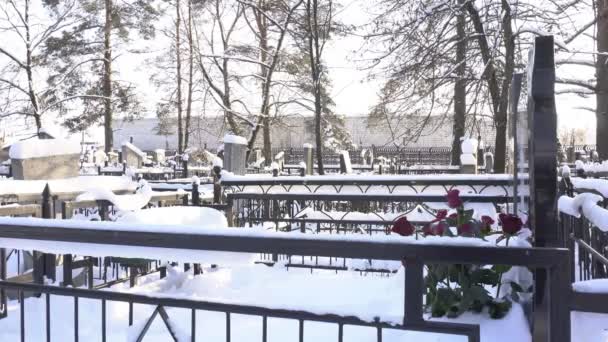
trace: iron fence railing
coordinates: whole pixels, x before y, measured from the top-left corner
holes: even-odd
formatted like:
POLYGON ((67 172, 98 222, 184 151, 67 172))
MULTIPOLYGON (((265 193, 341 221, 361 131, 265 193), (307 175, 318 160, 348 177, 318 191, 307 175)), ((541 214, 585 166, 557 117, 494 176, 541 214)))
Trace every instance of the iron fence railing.
MULTIPOLYGON (((51 341, 51 319, 61 319, 50 315, 51 295, 74 297, 74 313, 75 340, 78 340, 78 327, 82 324, 91 324, 79 320, 78 302, 80 298, 89 298, 101 301, 101 340, 106 342, 106 302, 117 301, 154 305, 156 309, 151 317, 145 319, 149 323, 158 313, 166 323, 170 319, 168 308, 186 308, 192 310, 192 317, 200 310, 223 312, 226 316, 226 341, 231 341, 231 315, 240 314, 260 316, 264 322, 270 317, 294 319, 299 322, 299 340, 303 341, 306 320, 336 324, 341 332, 344 325, 370 326, 377 329, 378 342, 382 340, 383 329, 414 330, 467 336, 469 341, 480 341, 479 327, 474 325, 424 320, 423 264, 490 264, 518 265, 545 270, 548 274, 547 292, 543 294, 549 298, 547 310, 535 311, 534 341, 570 342, 570 321, 569 306, 562 301, 570 295, 570 272, 569 253, 566 249, 546 248, 496 248, 443 245, 426 245, 403 241, 378 242, 369 236, 345 240, 335 236, 312 236, 305 238, 278 235, 264 232, 202 231, 190 234, 155 231, 142 231, 140 227, 122 224, 106 225, 100 229, 91 223, 81 226, 62 227, 61 223, 41 220, 36 222, 0 219, 0 237, 18 244, 22 241, 62 242, 53 246, 53 253, 70 253, 70 244, 76 244, 82 248, 95 246, 98 253, 106 245, 111 245, 114 252, 116 248, 147 247, 150 254, 157 248, 185 251, 195 259, 197 251, 220 251, 254 253, 313 255, 332 257, 390 260, 405 260, 405 295, 402 324, 396 325, 380 321, 367 321, 354 317, 328 313, 322 315, 295 309, 290 310, 184 299, 140 295, 135 292, 123 293, 0 281, 0 288, 16 290, 21 298, 19 311, 21 339, 25 340, 26 332, 25 325, 26 319, 29 327, 40 325, 46 327, 47 341, 51 341), (45 321, 34 321, 26 316, 24 293, 44 293, 46 308, 45 321)), ((191 328, 191 341, 196 339, 196 322, 193 318, 191 328)), ((129 325, 133 324, 133 313, 131 305, 129 311, 129 325)), ((139 331, 139 339, 143 338, 147 332, 145 328, 139 331)), ((344 336, 339 332, 337 340, 342 341, 344 336)))

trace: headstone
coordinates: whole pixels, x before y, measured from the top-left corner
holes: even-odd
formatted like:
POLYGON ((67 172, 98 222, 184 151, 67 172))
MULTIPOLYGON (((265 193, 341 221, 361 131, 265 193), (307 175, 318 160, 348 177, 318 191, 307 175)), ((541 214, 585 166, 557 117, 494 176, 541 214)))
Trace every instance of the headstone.
POLYGON ((166 160, 165 151, 164 149, 155 149, 153 152, 153 159, 154 163, 161 164, 165 163, 166 160))
POLYGON ((109 158, 108 157, 104 151, 100 149, 97 149, 93 154, 94 164, 98 166, 103 166, 109 158))
POLYGON ((122 147, 122 161, 126 162, 128 167, 139 168, 143 167, 144 159, 146 158, 146 154, 130 142, 123 142, 122 147))
POLYGON ((491 152, 488 152, 484 153, 484 160, 485 170, 486 174, 489 174, 493 172, 494 162, 494 156, 491 152))
POLYGON ((79 176, 80 146, 78 143, 65 140, 55 139, 42 140, 38 138, 22 141, 12 144, 9 153, 11 160, 11 168, 14 179, 21 180, 52 179, 59 179, 75 177, 79 176))
POLYGON ((113 165, 115 165, 119 163, 119 154, 116 152, 112 151, 107 153, 108 158, 108 162, 113 165))
POLYGON ((477 156, 476 158, 477 150, 477 140, 473 139, 461 138, 461 151, 462 153, 460 157, 460 169, 461 173, 466 174, 477 174, 477 156))
POLYGON ((278 165, 281 170, 285 169, 284 168, 285 160, 285 155, 284 151, 281 151, 275 155, 274 160, 278 165))
POLYGON ((314 171, 314 164, 313 160, 314 149, 312 144, 307 143, 303 145, 304 151, 304 162, 306 165, 306 169, 307 175, 313 175, 314 171))
POLYGON ((246 172, 246 160, 247 144, 247 140, 243 137, 232 135, 226 135, 224 138, 224 154, 223 163, 224 169, 236 175, 244 175, 246 172))
POLYGON ((349 154, 349 152, 345 150, 344 150, 340 152, 340 173, 345 174, 351 174, 354 172, 353 171, 349 154))

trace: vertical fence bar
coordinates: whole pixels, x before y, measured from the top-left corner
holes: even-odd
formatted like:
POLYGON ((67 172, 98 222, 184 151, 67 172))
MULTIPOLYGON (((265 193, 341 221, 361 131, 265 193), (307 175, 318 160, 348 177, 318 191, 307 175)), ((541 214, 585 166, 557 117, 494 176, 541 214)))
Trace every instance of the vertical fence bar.
POLYGON ((74 338, 75 342, 78 342, 79 338, 79 321, 78 317, 79 313, 79 298, 75 296, 74 299, 74 338))
POLYGON ((263 316, 262 320, 262 342, 267 342, 267 316, 263 316))
POLYGON ((196 311, 197 310, 193 309, 191 311, 191 342, 195 342, 196 338, 196 311))
MULTIPOLYGON (((6 280, 7 272, 6 268, 7 264, 6 249, 0 247, 0 280, 6 280)), ((0 319, 6 317, 8 309, 7 306, 7 300, 6 291, 3 287, 0 291, 0 319)), ((17 255, 20 253, 17 251, 17 255)))
POLYGON ((102 328, 101 326, 102 332, 102 342, 106 342, 106 300, 104 299, 101 300, 102 328))
POLYGON ((45 312, 46 326, 46 341, 49 342, 51 341, 51 330, 50 311, 50 294, 46 292, 45 296, 46 304, 45 312))
POLYGON ((25 342, 25 302, 24 293, 21 289, 19 292, 20 312, 20 332, 21 342, 25 342))
POLYGON ((230 342, 231 340, 231 321, 230 312, 226 312, 226 342, 230 342))

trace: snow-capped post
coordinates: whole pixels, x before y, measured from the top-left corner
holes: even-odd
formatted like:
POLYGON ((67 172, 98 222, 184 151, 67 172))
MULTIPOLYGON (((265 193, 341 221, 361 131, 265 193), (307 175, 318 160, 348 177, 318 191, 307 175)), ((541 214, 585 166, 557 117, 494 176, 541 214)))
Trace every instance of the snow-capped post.
MULTIPOLYGON (((540 36, 535 38, 535 43, 531 54, 528 69, 528 126, 530 134, 529 139, 529 215, 528 220, 530 227, 534 234, 534 245, 538 247, 561 247, 560 243, 556 209, 557 205, 557 117, 555 105, 555 75, 554 42, 553 36, 540 36)), ((544 269, 536 269, 535 279, 533 336, 535 340, 547 341, 554 336, 570 336, 570 312, 560 298, 555 298, 556 293, 550 291, 549 282, 553 282, 553 288, 559 287, 560 283, 569 284, 570 278, 570 269, 557 273, 564 273, 568 279, 554 279, 556 272, 549 272, 544 269)), ((564 268, 570 268, 568 263, 564 268)))
POLYGON ((303 143, 304 153, 304 162, 306 165, 306 169, 307 175, 313 175, 314 171, 314 161, 313 163, 314 148, 312 144, 306 143, 304 145, 303 143))
POLYGON ((272 176, 274 177, 278 177, 279 175, 279 167, 278 163, 274 162, 272 163, 271 164, 272 176))
POLYGON ((189 176, 188 168, 189 156, 186 152, 182 156, 181 161, 182 159, 183 174, 183 178, 188 178, 189 176))
POLYGON ((214 180, 213 191, 213 204, 220 204, 222 200, 221 192, 221 173, 223 164, 221 159, 219 157, 215 157, 213 161, 213 176, 214 180))
POLYGON ((194 176, 192 179, 192 194, 191 192, 192 204, 194 206, 200 206, 200 199, 199 188, 200 180, 198 177, 194 176))
POLYGON ((473 139, 468 139, 463 137, 461 140, 461 147, 460 166, 460 170, 462 174, 477 174, 477 159, 475 155, 477 151, 477 140, 473 139))
MULTIPOLYGON (((56 258, 54 254, 42 254, 41 252, 41 256, 35 261, 34 268, 39 267, 38 274, 34 273, 35 277, 35 281, 38 280, 41 284, 44 276, 55 281, 56 277, 55 266, 55 258, 56 258)), ((47 219, 54 219, 53 204, 53 200, 49 185, 48 183, 47 183, 42 193, 41 210, 42 218, 47 219)))
POLYGON ((236 175, 244 175, 246 172, 246 162, 247 142, 246 138, 239 136, 229 134, 224 136, 223 143, 224 141, 224 158, 223 165, 224 169, 236 175))

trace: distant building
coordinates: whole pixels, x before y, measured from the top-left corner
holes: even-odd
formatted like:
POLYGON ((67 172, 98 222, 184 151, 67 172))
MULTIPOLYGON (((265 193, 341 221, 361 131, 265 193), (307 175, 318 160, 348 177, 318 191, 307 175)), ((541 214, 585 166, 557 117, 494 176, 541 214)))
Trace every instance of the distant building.
MULTIPOLYGON (((368 124, 367 116, 346 116, 345 121, 345 128, 350 132, 353 143, 362 146, 404 145, 414 147, 444 147, 451 146, 452 138, 452 124, 450 120, 443 120, 446 122, 434 122, 433 127, 423 130, 416 141, 407 141, 409 137, 405 137, 403 133, 395 134, 395 138, 388 132, 392 131, 382 124, 368 124)), ((158 123, 157 118, 145 118, 133 122, 119 121, 114 121, 114 149, 120 149, 122 142, 127 141, 132 137, 135 145, 146 151, 152 151, 160 148, 170 150, 177 150, 177 138, 175 134, 164 136, 156 134, 158 123)), ((301 146, 305 143, 314 143, 314 121, 312 117, 298 116, 285 117, 279 122, 273 124, 271 134, 273 147, 286 147, 301 146)), ((223 117, 204 117, 202 118, 193 118, 190 142, 191 147, 206 147, 212 149, 217 148, 226 132, 223 117)), ((480 129, 473 132, 472 137, 477 138, 480 132, 484 143, 493 145, 495 133, 490 122, 482 124, 480 129)), ((256 142, 257 147, 262 145, 262 133, 260 130, 256 142)))

